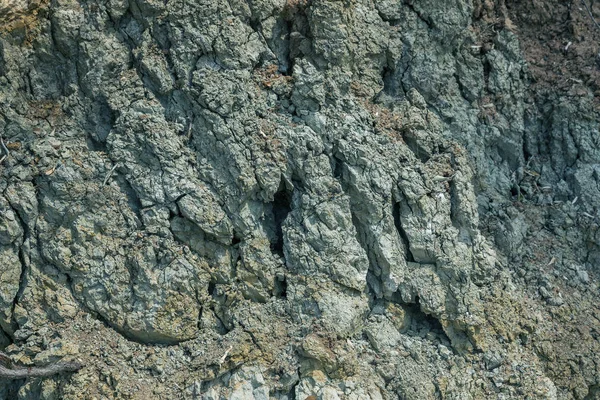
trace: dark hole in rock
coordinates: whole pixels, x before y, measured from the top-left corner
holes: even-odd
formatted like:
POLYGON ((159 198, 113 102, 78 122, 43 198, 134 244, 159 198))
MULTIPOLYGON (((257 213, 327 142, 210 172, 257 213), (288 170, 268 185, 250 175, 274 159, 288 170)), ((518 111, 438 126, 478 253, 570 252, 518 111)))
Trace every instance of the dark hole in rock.
POLYGON ((106 144, 106 140, 110 132, 113 128, 118 117, 117 113, 112 110, 108 104, 108 101, 104 98, 100 98, 99 100, 91 105, 87 114, 86 112, 87 124, 90 134, 88 138, 88 146, 90 150, 107 152, 106 144))
POLYGON ((400 215, 400 202, 395 202, 393 206, 392 215, 393 213, 394 223, 404 246, 405 250, 405 257, 408 262, 413 262, 415 261, 412 253, 410 249, 408 237, 402 225, 400 215))
POLYGON ((335 157, 332 157, 331 163, 332 165, 332 170, 334 171, 334 175, 336 179, 341 180, 343 177, 343 162, 335 157))
POLYGON ((217 332, 221 335, 225 335, 232 331, 234 327, 228 326, 228 323, 224 320, 224 316, 221 315, 213 309, 214 314, 216 318, 217 325, 216 328, 217 332))
POLYGON ((397 84, 398 80, 394 77, 395 70, 387 66, 384 66, 381 72, 382 82, 383 80, 384 86, 383 91, 389 95, 393 97, 398 95, 398 91, 397 84))
POLYGON ((410 316, 411 320, 410 331, 420 336, 425 336, 430 332, 434 333, 436 337, 440 339, 440 341, 448 344, 452 343, 446 334, 440 321, 432 315, 424 312, 421 309, 419 296, 417 295, 415 299, 415 303, 401 305, 410 316))
POLYGON ((275 279, 274 286, 274 293, 276 298, 282 299, 286 299, 287 297, 287 284, 286 277, 284 276, 282 277, 278 277, 275 279))
POLYGON ((600 385, 593 385, 588 387, 588 393, 584 398, 584 400, 591 400, 599 398, 600 394, 600 385))
POLYGON ((272 251, 282 257, 284 256, 283 247, 284 243, 282 225, 291 210, 291 204, 292 196, 291 192, 287 190, 283 181, 282 180, 279 190, 275 195, 272 204, 272 209, 274 228, 274 237, 272 238, 270 247, 272 251))

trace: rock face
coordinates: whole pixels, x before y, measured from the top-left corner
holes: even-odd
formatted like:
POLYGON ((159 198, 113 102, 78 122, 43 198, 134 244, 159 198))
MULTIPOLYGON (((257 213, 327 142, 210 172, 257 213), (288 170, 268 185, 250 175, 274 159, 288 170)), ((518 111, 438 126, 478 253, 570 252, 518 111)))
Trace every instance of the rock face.
POLYGON ((505 5, 504 1, 278 0, 37 0, 0 3, 0 127, 3 143, 0 166, 0 348, 23 365, 41 365, 63 357, 78 357, 86 366, 76 374, 14 382, 0 381, 0 398, 13 399, 474 399, 600 399, 600 268, 600 142, 596 71, 585 77, 570 75, 582 61, 573 52, 600 37, 588 15, 600 10, 589 4, 569 17, 573 28, 566 48, 547 47, 534 54, 532 24, 548 25, 559 20, 553 0, 505 5), (556 88, 541 59, 546 56, 570 58, 556 88), (585 27, 588 38, 576 36, 585 27))

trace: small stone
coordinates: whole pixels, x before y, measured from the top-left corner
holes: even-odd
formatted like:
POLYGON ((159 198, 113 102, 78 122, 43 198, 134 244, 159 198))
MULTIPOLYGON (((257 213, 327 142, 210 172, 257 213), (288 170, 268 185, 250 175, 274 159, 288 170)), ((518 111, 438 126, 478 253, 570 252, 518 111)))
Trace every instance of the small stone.
POLYGON ((590 281, 589 275, 588 272, 582 269, 579 269, 577 273, 578 275, 579 280, 584 284, 588 284, 590 281))

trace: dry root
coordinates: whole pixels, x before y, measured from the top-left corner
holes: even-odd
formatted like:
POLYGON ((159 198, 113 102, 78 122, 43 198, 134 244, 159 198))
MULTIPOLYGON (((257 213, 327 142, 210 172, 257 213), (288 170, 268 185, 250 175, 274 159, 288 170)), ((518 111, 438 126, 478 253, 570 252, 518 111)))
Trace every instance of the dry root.
POLYGON ((15 380, 36 377, 47 377, 65 372, 74 372, 83 367, 83 364, 77 361, 60 361, 56 363, 41 367, 31 367, 13 366, 8 356, 0 351, 0 378, 15 380))

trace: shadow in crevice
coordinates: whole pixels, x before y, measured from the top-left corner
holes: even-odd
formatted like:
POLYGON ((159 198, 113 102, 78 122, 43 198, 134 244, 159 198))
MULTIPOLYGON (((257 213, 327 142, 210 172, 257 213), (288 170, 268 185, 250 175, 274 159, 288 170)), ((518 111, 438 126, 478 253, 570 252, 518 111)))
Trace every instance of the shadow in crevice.
POLYGON ((425 313, 421 308, 419 296, 417 295, 414 303, 406 304, 408 303, 400 303, 403 308, 410 318, 411 322, 407 332, 409 334, 415 334, 421 336, 427 336, 430 332, 442 342, 447 342, 448 345, 452 342, 447 335, 440 321, 433 315, 425 313))
POLYGON ((277 277, 274 282, 274 294, 276 298, 281 299, 286 299, 287 297, 287 281, 285 276, 281 276, 283 277, 277 277))
POLYGON ((208 285, 207 291, 208 291, 209 296, 214 296, 215 294, 215 281, 211 280, 208 285))
POLYGON ((215 280, 211 279, 208 284, 207 291, 210 300, 201 306, 198 318, 198 330, 201 332, 206 329, 213 330, 222 336, 227 334, 233 330, 233 325, 228 317, 226 309, 224 305, 226 301, 226 296, 220 288, 215 280), (207 321, 212 321, 208 326, 204 326, 205 322, 205 316, 207 321))
POLYGON ((108 136, 115 124, 118 115, 109 107, 107 99, 101 98, 90 105, 86 113, 85 127, 89 133, 88 140, 88 146, 91 151, 99 151, 107 153, 106 142, 108 136))
POLYGON ((583 400, 591 400, 600 398, 600 384, 596 384, 588 387, 588 394, 585 396, 583 400))
POLYGON ((235 246, 240 244, 242 240, 237 232, 235 230, 233 231, 232 246, 235 246))
POLYGON ((2 351, 8 346, 13 343, 12 337, 10 336, 8 332, 6 332, 0 325, 0 351, 2 351))
POLYGON ((421 161, 421 163, 426 164, 430 160, 431 156, 427 150, 420 144, 420 142, 415 133, 410 130, 402 131, 402 137, 409 150, 415 155, 415 157, 421 161))
POLYGON ((286 188, 285 182, 281 181, 278 191, 274 196, 274 200, 270 204, 271 218, 270 218, 272 225, 271 227, 272 235, 270 239, 270 248, 273 253, 278 255, 283 258, 284 254, 283 247, 284 249, 283 224, 288 215, 291 210, 292 196, 292 192, 286 188))
POLYGON ((310 25, 308 17, 308 12, 313 0, 295 0, 288 1, 283 9, 280 17, 283 23, 285 23, 286 38, 288 49, 285 51, 286 57, 281 66, 282 73, 288 76, 292 76, 295 62, 298 58, 303 57, 306 49, 304 43, 306 40, 311 38, 310 25))
POLYGON ((405 257, 407 262, 414 262, 415 260, 413 255, 410 249, 410 245, 408 237, 402 225, 400 214, 401 214, 400 209, 400 202, 394 202, 392 212, 394 220, 394 223, 405 250, 405 257))
MULTIPOLYGON (((115 174, 113 179, 118 185, 120 190, 125 196, 127 200, 127 204, 136 216, 138 220, 135 225, 141 225, 143 220, 141 213, 143 208, 141 201, 136 191, 128 180, 122 174, 115 174)), ((132 228, 137 228, 140 226, 136 226, 132 228)))
POLYGON ((405 94, 400 84, 398 84, 398 78, 396 75, 396 67, 384 66, 381 72, 381 78, 383 82, 383 92, 392 99, 400 99, 405 97, 405 94))

